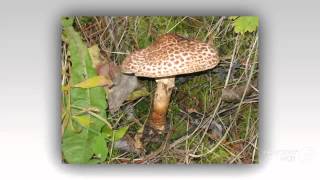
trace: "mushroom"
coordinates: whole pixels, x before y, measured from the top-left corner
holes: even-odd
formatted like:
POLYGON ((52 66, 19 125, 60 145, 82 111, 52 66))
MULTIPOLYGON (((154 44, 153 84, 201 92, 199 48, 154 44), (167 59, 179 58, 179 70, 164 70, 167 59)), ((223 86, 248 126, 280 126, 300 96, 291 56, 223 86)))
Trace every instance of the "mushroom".
POLYGON ((214 68, 219 62, 218 52, 208 44, 194 40, 190 40, 174 34, 164 34, 157 38, 155 42, 145 49, 138 50, 132 53, 125 58, 121 66, 122 73, 133 74, 136 76, 144 77, 155 78, 157 85, 153 102, 153 108, 149 117, 149 123, 150 127, 160 133, 161 133, 165 130, 166 120, 166 116, 172 91, 175 85, 175 76, 178 75, 198 72, 214 68))

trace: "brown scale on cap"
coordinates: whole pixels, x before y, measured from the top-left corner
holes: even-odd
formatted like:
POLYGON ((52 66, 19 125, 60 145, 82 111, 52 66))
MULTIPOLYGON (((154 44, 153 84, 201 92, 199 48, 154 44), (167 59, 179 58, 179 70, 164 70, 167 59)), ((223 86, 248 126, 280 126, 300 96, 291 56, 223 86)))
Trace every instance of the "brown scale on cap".
POLYGON ((195 40, 190 40, 174 34, 166 34, 161 36, 152 44, 148 47, 134 52, 125 58, 122 65, 122 72, 127 73, 132 73, 138 76, 148 77, 155 78, 160 77, 175 76, 175 75, 192 73, 206 70, 210 69, 216 66, 219 62, 218 54, 216 50, 210 47, 209 44, 200 42, 195 40))

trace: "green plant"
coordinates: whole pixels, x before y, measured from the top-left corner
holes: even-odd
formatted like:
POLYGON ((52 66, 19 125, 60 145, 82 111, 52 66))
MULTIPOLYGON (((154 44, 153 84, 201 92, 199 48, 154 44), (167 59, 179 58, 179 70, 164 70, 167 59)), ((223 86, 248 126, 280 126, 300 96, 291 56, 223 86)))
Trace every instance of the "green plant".
POLYGON ((63 87, 63 103, 62 122, 63 126, 62 147, 62 151, 64 159, 67 163, 101 163, 105 161, 110 153, 107 146, 113 141, 121 139, 125 134, 128 128, 129 127, 124 127, 117 130, 114 130, 109 122, 108 123, 106 108, 107 108, 105 91, 101 85, 109 82, 97 75, 96 70, 93 65, 88 50, 79 33, 72 26, 74 18, 63 18, 61 19, 63 29, 62 36, 63 41, 67 44, 67 53, 71 58, 65 60, 71 62, 70 74, 69 72, 70 80, 63 87), (105 129, 109 129, 106 133, 105 129))
POLYGON ((242 33, 249 32, 253 32, 257 30, 259 23, 259 18, 256 16, 230 16, 229 19, 233 20, 234 31, 237 33, 244 34, 242 33))

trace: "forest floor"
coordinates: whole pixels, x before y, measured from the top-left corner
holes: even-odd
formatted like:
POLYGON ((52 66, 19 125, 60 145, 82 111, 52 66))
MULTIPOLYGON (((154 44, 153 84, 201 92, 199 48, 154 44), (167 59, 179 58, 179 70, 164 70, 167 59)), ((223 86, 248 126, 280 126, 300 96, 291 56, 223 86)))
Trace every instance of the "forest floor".
MULTIPOLYGON (((169 16, 165 17, 76 17, 73 26, 76 31, 80 32, 81 38, 88 48, 95 46, 99 49, 100 60, 119 66, 127 55, 135 50, 144 48, 151 44, 159 35, 167 33, 175 33, 185 37, 209 43, 219 51, 220 63, 213 69, 198 73, 178 76, 176 80, 176 86, 173 91, 167 116, 168 128, 167 133, 157 138, 149 139, 150 142, 142 145, 138 144, 137 139, 148 119, 156 84, 153 78, 138 78, 138 90, 143 93, 137 98, 125 101, 117 111, 111 113, 107 107, 106 112, 106 119, 114 129, 128 127, 126 134, 122 139, 107 144, 109 155, 102 163, 149 163, 178 164, 208 164, 215 163, 250 164, 259 162, 259 110, 259 99, 258 76, 259 72, 258 49, 258 32, 235 33, 234 28, 234 20, 227 17, 174 17, 169 16), (143 146, 143 151, 136 152, 137 146, 143 146)), ((69 82, 70 75, 64 72, 69 72, 72 64, 67 56, 67 46, 62 42, 62 66, 64 70, 62 74, 62 85, 66 86, 69 82)), ((106 103, 112 106, 114 100, 106 98, 106 103)), ((116 67, 109 67, 108 73, 113 70, 118 71, 116 67)), ((63 128, 68 126, 63 122, 63 128)), ((107 94, 109 88, 105 88, 107 94)), ((64 105, 62 109, 68 109, 64 105)), ((112 76, 118 74, 113 72, 112 76)))

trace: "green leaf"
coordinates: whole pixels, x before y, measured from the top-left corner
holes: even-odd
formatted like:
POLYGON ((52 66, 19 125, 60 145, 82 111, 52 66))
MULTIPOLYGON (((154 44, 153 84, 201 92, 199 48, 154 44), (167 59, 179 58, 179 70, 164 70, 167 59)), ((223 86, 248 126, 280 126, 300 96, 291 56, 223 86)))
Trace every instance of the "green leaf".
POLYGON ((133 101, 139 98, 144 96, 148 96, 150 94, 146 88, 147 87, 143 87, 143 88, 137 90, 133 92, 128 96, 127 100, 129 101, 133 101))
POLYGON ((256 31, 259 23, 259 20, 257 16, 241 16, 236 19, 235 19, 233 23, 234 25, 234 30, 236 33, 240 33, 242 34, 246 32, 252 32, 256 31))
POLYGON ((112 85, 112 81, 104 76, 94 76, 94 77, 87 79, 73 86, 73 87, 84 88, 91 88, 100 86, 104 86, 106 85, 110 86, 112 85))
POLYGON ((127 131, 129 127, 130 126, 124 126, 126 127, 119 128, 119 129, 114 131, 113 134, 114 132, 114 141, 117 141, 123 138, 127 131))
POLYGON ((61 19, 61 23, 63 27, 68 27, 72 26, 74 21, 74 17, 62 17, 61 19))
POLYGON ((82 133, 78 134, 74 134, 63 138, 62 145, 62 149, 64 157, 65 160, 69 163, 84 163, 88 162, 91 158, 93 154, 93 152, 90 147, 90 143, 87 139, 87 136, 85 132, 83 131, 82 133))
POLYGON ((102 130, 102 132, 103 136, 107 139, 112 140, 113 135, 114 137, 114 141, 117 141, 123 138, 127 131, 129 127, 129 126, 122 127, 117 130, 113 130, 111 129, 107 126, 105 126, 102 130))
POLYGON ((102 129, 102 133, 104 137, 110 139, 112 137, 113 131, 112 129, 107 126, 104 126, 102 129))
POLYGON ((104 138, 101 134, 100 136, 96 136, 94 139, 94 144, 93 142, 92 147, 93 151, 97 158, 99 158, 101 162, 105 161, 107 157, 108 151, 108 150, 105 139, 104 138))
MULTIPOLYGON (((63 32, 68 40, 68 51, 69 49, 72 64, 71 69, 71 84, 77 84, 86 80, 97 76, 97 73, 95 69, 92 65, 91 59, 86 46, 84 42, 83 42, 79 33, 75 31, 73 27, 66 27, 63 32)), ((94 87, 86 89, 78 88, 71 88, 71 105, 87 109, 94 107, 99 109, 99 115, 104 118, 106 118, 106 107, 107 109, 105 91, 103 87, 94 87)), ((99 131, 104 124, 104 123, 95 117, 89 115, 89 118, 93 121, 92 125, 94 129, 99 131)), ((73 108, 71 114, 78 114, 81 110, 73 108)))
MULTIPOLYGON (((88 128, 82 129, 81 136, 71 132, 71 126, 67 127, 62 138, 63 138, 64 145, 62 149, 66 161, 70 163, 82 163, 89 162, 93 155, 91 144, 95 142, 94 139, 99 133, 105 123, 96 117, 87 113, 82 109, 88 109, 97 108, 99 117, 106 119, 106 110, 107 108, 105 91, 103 87, 95 87, 91 88, 71 88, 70 92, 71 99, 70 103, 72 108, 67 113, 73 116, 81 114, 81 116, 85 116, 88 120, 81 120, 80 122, 84 123, 85 127, 86 127, 86 123, 91 122, 88 128), (72 139, 72 143, 70 143, 72 139), (81 108, 74 108, 79 107, 81 108)), ((92 65, 91 59, 88 50, 79 33, 75 31, 71 24, 70 18, 66 21, 62 21, 63 27, 63 39, 68 45, 68 52, 70 55, 70 59, 72 63, 71 70, 70 84, 77 84, 98 75, 95 69, 92 65)))
POLYGON ((73 117, 80 125, 84 127, 89 128, 89 127, 92 122, 92 120, 87 116, 73 116, 73 117))

